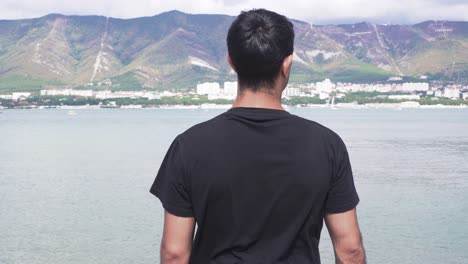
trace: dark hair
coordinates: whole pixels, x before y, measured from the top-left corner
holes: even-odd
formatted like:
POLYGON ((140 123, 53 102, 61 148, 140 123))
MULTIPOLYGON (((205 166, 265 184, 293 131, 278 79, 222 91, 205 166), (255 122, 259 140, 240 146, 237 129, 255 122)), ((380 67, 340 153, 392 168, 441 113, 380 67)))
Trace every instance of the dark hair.
POLYGON ((247 87, 255 91, 262 87, 272 87, 280 71, 282 63, 286 57, 293 53, 294 45, 294 34, 293 25, 285 16, 263 9, 253 9, 253 10, 242 12, 232 24, 228 32, 227 39, 228 52, 238 76, 239 86, 241 89, 247 87))

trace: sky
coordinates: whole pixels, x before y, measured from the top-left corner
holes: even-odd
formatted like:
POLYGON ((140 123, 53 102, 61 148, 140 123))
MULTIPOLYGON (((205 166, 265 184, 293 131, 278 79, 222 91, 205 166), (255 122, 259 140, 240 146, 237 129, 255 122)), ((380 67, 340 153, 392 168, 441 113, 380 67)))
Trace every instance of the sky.
POLYGON ((285 15, 291 18, 302 20, 315 24, 329 24, 361 22, 362 21, 385 24, 412 24, 428 20, 445 20, 468 21, 468 0, 255 0, 199 0, 195 1, 185 0, 44 0, 0 0, 0 19, 12 19, 40 17, 52 13, 58 13, 68 15, 100 15, 121 18, 131 18, 145 16, 152 16, 166 11, 177 10, 194 14, 220 14, 237 15, 240 11, 255 8, 265 8, 285 15))

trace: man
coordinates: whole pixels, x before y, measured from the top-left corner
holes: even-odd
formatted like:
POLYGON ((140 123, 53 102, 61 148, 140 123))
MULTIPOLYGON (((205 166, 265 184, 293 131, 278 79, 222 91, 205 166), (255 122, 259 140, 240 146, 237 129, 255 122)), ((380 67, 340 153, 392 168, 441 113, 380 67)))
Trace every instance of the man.
POLYGON ((208 121, 194 126, 175 138, 165 157, 150 191, 160 199, 165 209, 165 218, 163 236, 161 244, 161 263, 227 264, 236 263, 260 264, 289 263, 299 264, 320 263, 318 247, 324 218, 333 242, 337 263, 365 263, 365 258, 355 208, 359 200, 354 186, 352 173, 346 148, 340 137, 330 130, 316 123, 288 113, 281 105, 281 95, 288 82, 292 63, 294 35, 293 26, 286 17, 263 9, 241 13, 231 26, 227 35, 228 61, 238 76, 238 95, 232 108, 224 113, 208 121), (198 227, 193 241, 195 222, 198 227))

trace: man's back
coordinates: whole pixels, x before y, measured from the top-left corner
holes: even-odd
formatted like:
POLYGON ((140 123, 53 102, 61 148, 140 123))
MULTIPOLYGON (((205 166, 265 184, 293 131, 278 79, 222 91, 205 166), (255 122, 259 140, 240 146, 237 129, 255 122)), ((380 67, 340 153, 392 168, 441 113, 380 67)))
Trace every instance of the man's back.
POLYGON ((150 191, 160 198, 165 209, 176 216, 195 218, 198 226, 190 257, 190 263, 320 263, 318 245, 325 213, 338 213, 348 211, 356 206, 358 199, 354 186, 351 169, 345 145, 337 135, 330 130, 316 123, 290 114, 284 110, 236 107, 206 122, 196 125, 177 137, 171 146, 150 191))

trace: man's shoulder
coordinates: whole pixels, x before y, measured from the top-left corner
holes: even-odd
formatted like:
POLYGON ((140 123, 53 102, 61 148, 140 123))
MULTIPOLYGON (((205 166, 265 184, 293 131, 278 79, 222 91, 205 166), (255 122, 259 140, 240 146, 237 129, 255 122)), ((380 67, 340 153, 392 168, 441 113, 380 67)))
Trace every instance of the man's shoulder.
POLYGON ((225 120, 225 113, 222 113, 212 118, 202 122, 196 124, 190 127, 178 136, 181 138, 192 140, 196 140, 200 138, 201 137, 207 137, 221 126, 222 126, 222 121, 225 120))
MULTIPOLYGON (((179 137, 182 141, 189 142, 200 142, 216 138, 222 134, 222 129, 230 129, 225 125, 230 119, 226 112, 224 112, 210 119, 192 126, 179 135, 179 137)), ((302 131, 303 135, 309 137, 324 139, 324 143, 330 143, 333 145, 342 143, 341 137, 331 129, 321 123, 292 114, 291 113, 288 123, 289 121, 288 128, 298 131, 302 131)))
POLYGON ((340 138, 340 136, 335 132, 331 129, 324 125, 318 122, 295 115, 291 115, 295 120, 297 124, 302 126, 305 128, 307 133, 319 134, 321 136, 326 137, 332 140, 336 140, 340 138))

